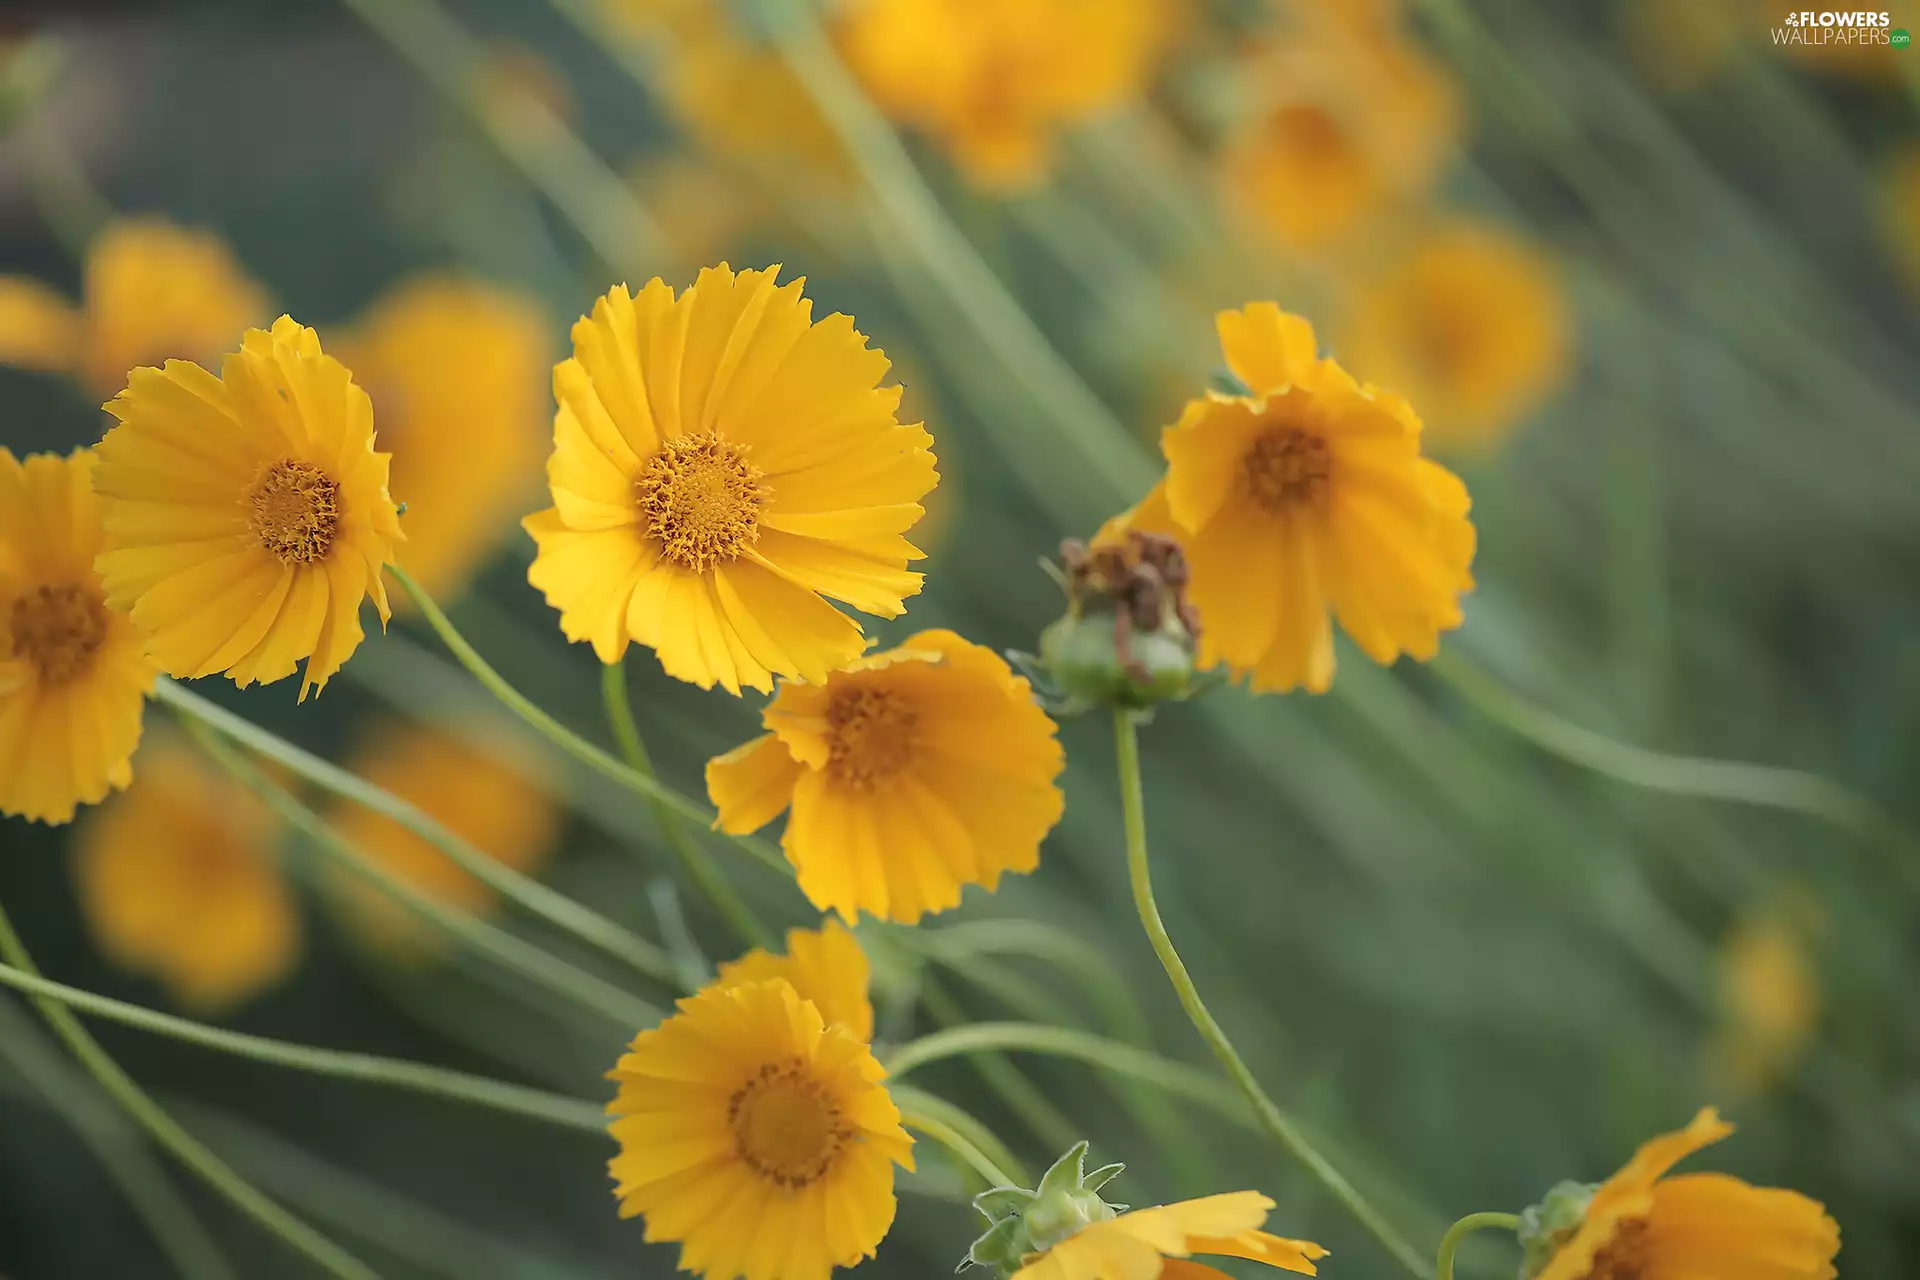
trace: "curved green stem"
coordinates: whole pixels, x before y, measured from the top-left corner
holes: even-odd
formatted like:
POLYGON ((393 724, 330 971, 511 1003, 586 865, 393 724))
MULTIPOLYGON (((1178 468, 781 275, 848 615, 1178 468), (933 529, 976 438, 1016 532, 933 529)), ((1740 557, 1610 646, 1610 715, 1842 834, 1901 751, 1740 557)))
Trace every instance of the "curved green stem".
POLYGON ((325 1076, 358 1081, 450 1099, 571 1128, 597 1132, 605 1130, 605 1117, 599 1105, 458 1071, 373 1055, 313 1047, 222 1029, 64 985, 12 965, 0 964, 0 984, 87 1014, 251 1060, 325 1076))
POLYGON ((624 961, 652 979, 672 982, 675 970, 664 949, 560 893, 504 865, 459 836, 419 808, 341 768, 298 747, 163 677, 156 685, 155 698, 324 789, 386 817, 434 847, 462 869, 505 898, 595 948, 624 961))
POLYGON ((1129 876, 1140 921, 1190 1020, 1253 1109, 1264 1130, 1307 1170, 1410 1274, 1425 1280, 1425 1261, 1399 1233, 1303 1135, 1293 1121, 1273 1103, 1205 1005, 1161 919, 1152 891, 1144 815, 1144 795, 1134 714, 1126 709, 1115 709, 1115 739, 1127 843, 1129 876))
MULTIPOLYGON (((249 1217, 333 1276, 346 1280, 377 1280, 377 1274, 351 1254, 260 1192, 185 1130, 126 1074, 65 1006, 52 999, 36 995, 33 1002, 61 1040, 109 1095, 163 1148, 249 1217)), ((38 969, 3 908, 0 908, 0 957, 23 974, 39 977, 38 969)))
MULTIPOLYGON (((987 1051, 973 1056, 970 1064, 978 1076, 1035 1135, 1047 1148, 1057 1150, 1071 1146, 1079 1137, 1078 1130, 1045 1092, 1014 1064, 995 1052, 987 1051)), ((920 991, 923 1006, 941 1027, 953 1027, 966 1024, 966 1012, 956 999, 929 975, 922 973, 920 991)))
MULTIPOLYGON (((774 945, 772 934, 734 890, 717 868, 693 847, 681 825, 681 818, 658 797, 649 796, 646 800, 664 840, 684 875, 718 912, 740 940, 749 946, 766 947, 774 945)), ((610 727, 630 770, 657 783, 657 776, 633 714, 623 660, 603 665, 602 690, 610 727)))
MULTIPOLYGON (((659 802, 671 812, 702 827, 710 827, 716 818, 713 811, 650 777, 644 776, 566 727, 510 685, 465 639, 429 595, 398 565, 389 565, 386 570, 397 581, 442 642, 467 671, 505 706, 572 757, 644 799, 659 802)), ((729 836, 728 840, 760 862, 791 879, 793 871, 779 851, 754 836, 729 836)))
POLYGON ((1457 1221, 1447 1230, 1438 1247, 1435 1268, 1436 1280, 1452 1280, 1455 1256, 1462 1241, 1472 1232, 1485 1229, 1501 1229, 1516 1232, 1521 1224, 1520 1218, 1511 1213, 1483 1212, 1466 1216, 1457 1221))
POLYGON ((1026 1186, 1026 1175, 1019 1163, 991 1130, 971 1114, 944 1099, 909 1086, 895 1085, 889 1090, 900 1111, 903 1126, 923 1133, 946 1147, 977 1172, 991 1187, 1026 1186))

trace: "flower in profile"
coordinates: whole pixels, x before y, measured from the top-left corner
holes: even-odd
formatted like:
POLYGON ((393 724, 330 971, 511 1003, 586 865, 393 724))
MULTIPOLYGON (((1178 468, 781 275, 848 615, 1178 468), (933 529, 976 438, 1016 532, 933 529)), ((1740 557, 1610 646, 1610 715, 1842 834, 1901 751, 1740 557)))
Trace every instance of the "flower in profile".
POLYGON ((1550 261, 1517 236, 1492 224, 1456 221, 1432 229, 1361 289, 1341 345, 1344 359, 1419 404, 1430 444, 1473 448, 1493 443, 1537 409, 1565 376, 1570 346, 1568 311, 1550 261))
MULTIPOLYGON (((387 723, 370 733, 349 761, 349 768, 368 782, 413 805, 459 837, 512 870, 529 873, 542 865, 556 843, 562 819, 534 761, 509 754, 504 744, 480 744, 402 723, 387 723)), ((442 902, 474 915, 493 908, 495 891, 465 871, 427 840, 368 808, 342 800, 332 818, 335 827, 365 855, 404 882, 442 902)), ((421 927, 415 914, 369 883, 342 870, 336 881, 352 923, 369 942, 393 952, 416 953, 435 944, 440 936, 421 927)))
POLYGON ((590 641, 602 662, 619 662, 631 640, 653 648, 669 675, 704 687, 771 689, 774 674, 818 683, 865 647, 860 625, 824 597, 885 618, 899 615, 922 578, 905 567, 922 553, 903 536, 924 513, 918 501, 938 482, 928 432, 896 421, 899 387, 879 387, 889 363, 841 313, 814 323, 799 280, 776 288, 776 270, 734 272, 722 263, 678 295, 656 277, 636 296, 617 286, 573 327, 574 355, 553 371, 558 407, 547 474, 555 506, 522 522, 540 548, 528 578, 558 610, 568 639, 590 641))
POLYGON ((1061 817, 1064 800, 1054 781, 1065 763, 1053 723, 1034 702, 1029 685, 1000 656, 949 631, 931 630, 912 635, 901 647, 854 660, 821 682, 784 684, 762 714, 770 732, 710 761, 705 775, 720 829, 737 834, 754 831, 791 807, 782 844, 812 904, 854 922, 859 911, 904 924, 958 905, 964 884, 994 888, 1005 871, 1029 872, 1038 864, 1040 842, 1061 817))
POLYGON ((76 376, 91 392, 108 396, 125 383, 129 368, 173 358, 211 360, 230 347, 242 330, 269 315, 266 296, 237 263, 224 241, 210 232, 182 228, 157 218, 129 218, 110 221, 87 248, 82 305, 77 308, 39 281, 17 277, 0 278, 0 363, 76 376))
POLYGON ((164 368, 137 368, 106 410, 120 421, 102 440, 93 484, 102 501, 108 548, 97 561, 111 606, 129 611, 149 653, 169 675, 191 678, 224 671, 241 686, 285 678, 306 658, 300 698, 322 687, 363 639, 359 607, 370 594, 384 623, 390 612, 381 574, 402 535, 388 487, 388 455, 375 452, 371 404, 344 364, 323 353, 316 333, 283 315, 270 330, 250 329, 217 376, 195 364, 169 360, 164 368))
POLYGON ((518 511, 543 447, 549 348, 540 312, 524 299, 481 283, 446 275, 425 275, 406 282, 381 297, 336 348, 373 401, 381 442, 392 452, 390 491, 406 508, 404 542, 398 560, 432 596, 461 590, 518 511))
POLYGON ((141 783, 102 808, 79 828, 73 865, 83 917, 100 950, 121 967, 154 977, 178 1005, 209 1015, 230 1010, 283 979, 300 955, 301 915, 272 855, 277 828, 272 815, 250 790, 206 767, 186 744, 163 737, 141 756, 141 783))
POLYGON ((1041 179, 1047 168, 1056 130, 1121 104, 1143 92, 1169 34, 1168 7, 1156 0, 861 0, 841 19, 840 42, 849 62, 883 111, 934 136, 977 183, 988 188, 1022 187, 1041 179))
POLYGON ((52 824, 70 821, 79 803, 95 803, 132 780, 130 759, 141 737, 145 696, 156 674, 128 617, 110 608, 94 563, 102 542, 100 507, 90 484, 96 456, 82 449, 63 459, 47 453, 20 460, 0 447, 0 812, 52 824))
POLYGON ((836 919, 829 919, 818 930, 792 929, 786 934, 787 952, 784 957, 756 948, 740 959, 720 965, 714 985, 723 988, 777 980, 787 981, 802 998, 817 1006, 827 1026, 842 1025, 858 1040, 872 1041, 875 1014, 870 1000, 871 965, 854 934, 836 919))
POLYGON ((1833 1261, 1840 1247, 1839 1228, 1819 1203, 1791 1190, 1759 1188, 1720 1173, 1666 1176, 1678 1161, 1734 1132, 1712 1108, 1704 1108, 1685 1129, 1645 1142, 1626 1166, 1599 1186, 1563 1182, 1523 1215, 1520 1237, 1525 1253, 1523 1280, 1638 1280, 1672 1276, 1701 1280, 1832 1280, 1837 1274, 1833 1261))
POLYGON ((1424 660, 1437 653, 1440 632, 1463 621, 1458 597, 1473 586, 1470 567, 1476 541, 1467 491, 1456 475, 1421 455, 1419 419, 1404 399, 1356 380, 1332 360, 1318 359, 1311 324, 1267 302, 1216 317, 1227 365, 1249 394, 1206 393, 1161 434, 1168 472, 1142 502, 1103 529, 1095 545, 1109 545, 1129 531, 1170 535, 1182 544, 1190 577, 1186 591, 1201 620, 1200 666, 1224 665, 1259 691, 1326 690, 1334 675, 1331 616, 1370 658, 1385 665, 1402 653, 1424 660))
POLYGON ((1776 1086, 1785 1078, 1809 1045, 1820 1015, 1822 991, 1810 944, 1821 920, 1817 902, 1802 891, 1777 895, 1745 911, 1721 941, 1719 953, 1720 1020, 1710 1044, 1710 1064, 1722 1086, 1742 1096, 1762 1093, 1776 1086))
POLYGON ((619 1085, 608 1126, 620 1149, 609 1163, 623 1217, 645 1215, 647 1240, 680 1242, 680 1268, 717 1280, 824 1280, 834 1266, 851 1266, 874 1253, 895 1218, 894 1165, 913 1168, 912 1145, 884 1083, 885 1072, 866 1043, 841 1024, 828 1025, 820 1009, 785 980, 708 987, 679 1002, 676 1014, 637 1036, 609 1076, 619 1085))

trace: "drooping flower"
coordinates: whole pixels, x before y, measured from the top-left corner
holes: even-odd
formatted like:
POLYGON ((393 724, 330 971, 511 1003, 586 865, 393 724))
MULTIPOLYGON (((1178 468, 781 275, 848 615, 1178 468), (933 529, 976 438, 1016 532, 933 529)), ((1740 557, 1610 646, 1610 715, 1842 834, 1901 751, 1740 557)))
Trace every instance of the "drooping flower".
MULTIPOLYGON (((387 723, 370 732, 348 763, 355 774, 418 808, 460 838, 512 870, 528 873, 538 868, 553 851, 562 818, 534 760, 516 758, 502 743, 488 747, 407 724, 387 723)), ((399 879, 442 902, 473 914, 486 914, 495 904, 495 891, 472 876, 425 839, 368 808, 341 801, 332 817, 334 827, 363 853, 399 879)), ((421 927, 414 913, 374 886, 342 870, 336 879, 352 923, 368 941, 393 951, 410 952, 432 947, 441 937, 421 927)))
POLYGON ((561 628, 571 640, 590 640, 603 663, 619 661, 631 639, 654 649, 668 674, 704 687, 771 689, 774 674, 817 683, 864 648, 861 628, 824 597, 882 617, 898 616, 922 579, 905 566, 922 554, 903 536, 924 513, 919 501, 938 481, 927 431, 895 420, 900 388, 878 386, 889 365, 841 313, 814 323, 799 281, 775 287, 776 269, 735 273, 724 265, 707 269, 680 295, 656 278, 636 296, 618 286, 573 328, 575 354, 553 372, 558 405, 548 476, 555 506, 523 521, 540 548, 528 578, 561 613, 561 628))
POLYGON ((1493 225, 1454 220, 1427 233, 1362 288, 1340 347, 1345 360, 1419 404, 1429 444, 1467 448, 1492 444, 1536 410, 1566 374, 1570 342, 1567 308, 1549 260, 1517 236, 1493 225))
POLYGON ((156 978, 176 1003, 208 1016, 229 1010, 283 979, 300 955, 302 929, 299 910, 272 857, 277 824, 253 792, 208 769, 184 743, 162 738, 141 755, 141 783, 102 808, 80 827, 73 855, 81 912, 97 945, 115 964, 156 978))
POLYGON ((1666 1175, 1680 1160, 1734 1132, 1712 1108, 1703 1108, 1686 1128, 1645 1142, 1627 1165, 1599 1186, 1563 1183, 1521 1218, 1526 1280, 1653 1280, 1669 1276, 1700 1280, 1832 1280, 1837 1274, 1833 1261, 1840 1247, 1839 1228, 1819 1203, 1791 1190, 1758 1188, 1725 1174, 1666 1175))
POLYGON ((1143 92, 1168 35, 1169 8, 1158 0, 861 0, 842 19, 841 44, 849 62, 883 111, 934 136, 977 183, 990 188, 1019 187, 1040 180, 1048 166, 1054 135, 1061 128, 1121 104, 1143 92))
POLYGON ((724 988, 776 980, 787 981, 803 999, 815 1004, 828 1026, 841 1025, 860 1041, 872 1041, 875 1014, 870 1000, 871 964, 853 933, 836 919, 829 918, 819 930, 792 929, 786 934, 787 953, 782 957, 757 948, 739 959, 720 965, 714 985, 724 988))
POLYGON ((120 421, 102 440, 93 484, 102 501, 108 548, 98 561, 110 605, 128 611, 161 669, 181 678, 225 672, 242 686, 285 678, 306 658, 301 698, 322 687, 363 639, 358 608, 370 595, 384 623, 390 613, 381 573, 403 535, 388 487, 388 455, 375 452, 371 403, 343 364, 323 352, 315 332, 283 315, 269 330, 250 329, 217 377, 192 362, 168 361, 163 369, 137 368, 106 409, 120 421))
POLYGON ((87 248, 82 305, 76 308, 42 282, 20 277, 0 278, 0 363, 76 376, 90 391, 105 396, 123 386, 130 368, 171 358, 211 360, 228 348, 245 328, 269 315, 266 297, 233 257, 225 242, 210 232, 184 229, 157 218, 128 218, 110 222, 87 248))
POLYGON ((539 311, 525 300, 495 287, 453 276, 427 275, 410 280, 380 298, 337 349, 373 402, 382 444, 392 453, 390 491, 405 507, 406 542, 399 549, 399 561, 432 596, 459 592, 518 512, 542 451, 549 349, 539 311))
POLYGON ((96 456, 86 449, 62 459, 46 453, 21 460, 0 447, 0 812, 52 824, 70 821, 79 803, 95 803, 132 780, 130 759, 141 737, 145 697, 156 673, 129 618, 111 608, 93 563, 102 543, 100 506, 90 484, 96 456))
POLYGON ((1182 544, 1191 576, 1187 596, 1199 613, 1201 666, 1222 664, 1260 691, 1325 690, 1333 678, 1332 616, 1368 657, 1385 665, 1402 653, 1424 660, 1436 653, 1440 632, 1463 621, 1458 597, 1473 586, 1470 569, 1475 543, 1467 490, 1455 475, 1421 455, 1420 421, 1406 400, 1356 380, 1332 360, 1317 358, 1312 325, 1268 302, 1216 317, 1227 364, 1250 394, 1207 393, 1161 434, 1168 473, 1136 508, 1111 522, 1096 542, 1112 542, 1129 529, 1170 535, 1182 544))
POLYGON ((827 1025, 819 1008, 778 979, 708 989, 678 1002, 678 1013, 636 1037, 609 1077, 619 1083, 609 1128, 621 1148, 609 1165, 623 1217, 645 1215, 647 1240, 680 1242, 680 1268, 716 1280, 824 1280, 834 1266, 850 1266, 874 1254, 895 1217, 894 1165, 913 1168, 912 1145, 884 1083, 885 1072, 867 1045, 841 1024, 827 1025))
POLYGON ((762 715, 769 733, 709 762, 706 781, 723 831, 753 832, 791 807, 782 844, 809 901, 852 922, 860 911, 905 924, 957 905, 967 883, 994 889, 1003 871, 1030 872, 1038 863, 1040 841, 1062 816, 1063 798, 1054 781, 1065 763, 1053 724, 1000 656, 949 631, 931 630, 912 635, 901 647, 854 660, 821 682, 784 684, 762 715))

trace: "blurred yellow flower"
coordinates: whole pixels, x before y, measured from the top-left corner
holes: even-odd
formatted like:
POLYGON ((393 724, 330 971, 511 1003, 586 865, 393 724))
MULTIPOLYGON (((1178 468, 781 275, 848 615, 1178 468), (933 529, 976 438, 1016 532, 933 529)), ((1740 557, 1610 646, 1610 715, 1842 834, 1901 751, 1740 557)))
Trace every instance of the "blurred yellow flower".
POLYGON ((1498 225, 1455 220, 1428 230, 1361 287, 1341 344, 1344 360, 1418 403, 1426 425, 1426 439, 1436 447, 1473 447, 1493 444, 1538 408, 1566 375, 1570 343, 1568 311, 1551 261, 1524 240, 1498 225))
POLYGON ((89 246, 85 266, 83 304, 77 309, 44 283, 20 277, 0 277, 0 363, 43 371, 72 373, 92 392, 105 397, 124 385, 130 368, 171 358, 210 360, 231 346, 243 330, 269 315, 266 296, 237 263, 223 240, 209 232, 184 229, 156 218, 130 218, 109 222, 89 246))
POLYGON ((966 883, 995 889, 1003 871, 1030 872, 1038 863, 1040 841, 1062 816, 1063 798, 1054 782, 1065 762, 1052 722, 1033 700, 1030 688, 996 653, 946 630, 918 632, 900 647, 856 660, 821 682, 784 684, 762 714, 769 733, 709 762, 706 777, 719 828, 736 834, 754 831, 791 806, 782 846, 809 901, 852 922, 860 911, 905 924, 958 905, 966 883))
POLYGON ((111 606, 130 611, 150 653, 167 673, 184 678, 226 672, 240 685, 285 678, 307 659, 300 697, 322 687, 363 639, 358 608, 370 594, 384 623, 390 612, 381 575, 403 534, 387 487, 389 455, 375 452, 371 403, 343 364, 322 352, 316 333, 283 315, 269 330, 251 329, 216 377, 196 364, 170 360, 164 369, 138 368, 106 409, 120 421, 100 443, 94 485, 102 500, 108 550, 97 561, 111 606))
POLYGON ((814 1003, 828 1026, 841 1025, 858 1040, 871 1041, 875 1017, 869 994, 871 968, 867 956, 850 930, 831 917, 818 930, 792 929, 786 934, 787 954, 780 957, 758 948, 739 959, 720 966, 714 985, 723 988, 776 980, 786 980, 804 1000, 814 1003))
POLYGON ((1839 1249, 1839 1228, 1818 1203, 1794 1191, 1754 1187, 1724 1174, 1665 1175, 1682 1159, 1734 1132, 1711 1107, 1705 1109, 1682 1131, 1662 1135, 1642 1145, 1628 1165, 1595 1189, 1563 1184, 1564 1189, 1590 1195, 1574 1223, 1552 1222, 1551 1252, 1541 1265, 1528 1271, 1534 1280, 1637 1280, 1641 1277, 1699 1277, 1703 1280, 1831 1280, 1837 1273, 1832 1262, 1839 1249))
POLYGON ((1188 1259, 1197 1254, 1241 1258, 1299 1274, 1317 1275, 1314 1260, 1327 1256, 1327 1250, 1310 1242, 1281 1238, 1259 1230, 1275 1202, 1258 1192, 1241 1191, 1138 1210, 1086 1225, 1038 1255, 1014 1274, 1020 1280, 1227 1280, 1223 1272, 1188 1259))
POLYGON ((336 349, 371 397, 382 442, 391 452, 390 494, 407 507, 399 561, 431 595, 458 593, 497 543, 533 485, 544 443, 549 346, 540 312, 522 298, 487 285, 450 276, 428 275, 404 283, 380 297, 336 349))
POLYGON ((82 913, 98 946, 115 964, 156 978, 176 1003, 210 1016, 237 1006, 284 978, 299 957, 302 929, 299 910, 272 857, 277 825, 268 809, 246 788, 208 769, 184 743, 162 738, 141 757, 141 784, 91 816, 78 830, 74 866, 82 913))
POLYGON ((1910 288, 1920 288, 1920 143, 1909 142, 1900 147, 1885 162, 1881 173, 1879 199, 1880 220, 1890 249, 1906 275, 1910 288))
POLYGON ((1221 154, 1221 176, 1228 194, 1254 223, 1287 248, 1307 250, 1329 247, 1373 216, 1422 196, 1436 179, 1456 143, 1462 121, 1457 89, 1446 70, 1394 30, 1358 31, 1338 22, 1307 23, 1265 44, 1247 59, 1243 74, 1249 89, 1250 107, 1221 154))
POLYGON ((1719 957, 1720 1021, 1710 1045, 1710 1064, 1725 1088, 1740 1096, 1762 1093, 1776 1086, 1808 1047, 1819 1018, 1822 997, 1809 942, 1819 920, 1814 901, 1798 894, 1777 896, 1746 911, 1721 941, 1719 957))
POLYGON ((693 261, 718 261, 739 248, 753 232, 774 222, 780 213, 761 186, 751 181, 737 166, 730 166, 695 152, 674 149, 636 154, 624 168, 625 176, 680 257, 693 261))
MULTIPOLYGON (((532 758, 503 763, 500 752, 407 724, 387 723, 371 733, 346 766, 367 781, 408 802, 502 865, 524 873, 535 871, 553 851, 563 819, 532 758)), ((365 807, 342 800, 331 817, 336 828, 363 853, 404 882, 447 905, 481 915, 493 909, 496 893, 421 837, 365 807)), ((336 880, 353 924, 372 944, 401 953, 431 949, 441 936, 422 927, 417 916, 378 888, 341 869, 336 880)))
POLYGON ((918 501, 938 482, 927 431, 896 421, 899 387, 878 387, 889 363, 841 313, 815 323, 800 280, 775 288, 776 269, 735 273, 722 263, 678 295, 656 277, 635 297, 618 286, 572 329, 575 354, 553 371, 558 410, 547 472, 555 506, 522 522, 540 548, 528 578, 561 613, 561 627, 570 640, 590 640, 603 663, 619 661, 631 639, 654 649, 668 674, 698 685, 770 690, 774 674, 818 683, 865 647, 860 625, 823 597, 884 617, 898 616, 922 579, 905 567, 922 553, 903 536, 924 514, 918 501))
POLYGON ((1266 302, 1217 316, 1226 363, 1250 394, 1238 397, 1211 392, 1189 403, 1178 422, 1161 433, 1168 474, 1135 509, 1108 523, 1099 538, 1110 541, 1129 528, 1173 536, 1183 544, 1192 574, 1188 595, 1202 620, 1201 665, 1225 664, 1259 691, 1326 690, 1335 674, 1330 613, 1367 656, 1384 665, 1403 652, 1424 661, 1437 651, 1439 633, 1463 621, 1458 597, 1473 586, 1470 567, 1476 541, 1466 488, 1455 475, 1420 454, 1420 421, 1404 399, 1370 385, 1363 386, 1331 360, 1318 359, 1312 325, 1266 302))
POLYGON ((100 507, 90 484, 96 455, 82 449, 63 459, 46 453, 21 460, 0 447, 0 812, 52 824, 70 821, 78 803, 95 803, 132 780, 130 760, 142 732, 144 699, 156 673, 129 618, 110 609, 94 563, 102 542, 100 507))
POLYGON ((610 1076, 619 1086, 609 1127, 621 1150, 609 1163, 622 1216, 646 1215, 646 1240, 681 1242, 679 1267, 715 1280, 824 1280, 834 1266, 851 1266, 874 1254, 895 1218, 894 1164, 912 1169, 912 1142, 884 1085, 885 1072, 864 1041, 840 1024, 827 1025, 820 1010, 783 980, 708 988, 679 1002, 677 1014, 637 1036, 610 1076))
POLYGON ((983 187, 1008 188, 1034 183, 1045 175, 1055 131, 1143 94, 1169 33, 1170 7, 1162 0, 857 0, 841 18, 841 44, 847 59, 879 106, 894 118, 925 131, 951 152, 958 165, 983 187))

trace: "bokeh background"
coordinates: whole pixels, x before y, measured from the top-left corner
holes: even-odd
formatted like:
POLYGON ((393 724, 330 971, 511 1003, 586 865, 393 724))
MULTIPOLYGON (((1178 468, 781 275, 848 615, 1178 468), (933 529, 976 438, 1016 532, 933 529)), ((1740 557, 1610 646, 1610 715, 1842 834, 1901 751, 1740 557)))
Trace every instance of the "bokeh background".
MULTIPOLYGON (((1642 1139, 1718 1101, 1742 1129, 1704 1163, 1822 1198, 1844 1227, 1843 1275, 1892 1278, 1920 1270, 1920 844, 1920 500, 1918 51, 1782 47, 1772 0, 1088 0, 1070 28, 956 90, 966 40, 864 35, 852 0, 821 14, 840 61, 797 79, 767 5, 703 0, 359 0, 271 5, 205 3, 6 5, 0 160, 0 442, 18 453, 91 444, 128 363, 215 355, 281 309, 318 328, 369 387, 415 538, 403 554, 504 674, 566 721, 600 737, 595 664, 524 581, 551 412, 546 380, 570 322, 613 282, 779 262, 886 351, 943 464, 924 534, 928 588, 881 639, 944 624, 992 646, 1028 648, 1062 601, 1035 561, 1139 496, 1153 476, 1157 430, 1218 373, 1211 312, 1263 297, 1305 314, 1357 374, 1407 392, 1475 497, 1479 586, 1439 663, 1382 670, 1347 648, 1331 693, 1256 699, 1227 689, 1161 715, 1146 736, 1149 806, 1163 907, 1203 990, 1268 1085, 1424 1246, 1460 1213, 1522 1207, 1560 1177, 1602 1178, 1642 1139)), ((0 893, 44 968, 63 981, 267 1035, 433 1061, 597 1098, 620 1041, 325 881, 286 834, 187 751, 153 707, 133 789, 64 829, 0 819, 0 893)), ((601 1140, 454 1105, 296 1074, 101 1025, 112 1053, 234 1165, 397 1277, 668 1275, 674 1255, 615 1217, 601 1140)), ((701 964, 732 952, 721 924, 676 887, 648 814, 524 738, 404 615, 297 714, 294 685, 200 691, 440 812, 487 847, 701 964)), ((1037 874, 967 898, 941 960, 884 949, 881 1036, 897 1042, 953 1016, 1083 1024, 1209 1067, 1143 941, 1127 897, 1108 735, 1099 720, 1066 724, 1068 809, 1037 874), (1098 957, 1088 976, 1030 953, 1098 957)), ((1032 1168, 1084 1134, 1135 1204, 1252 1185, 1277 1197, 1279 1229, 1333 1246, 1329 1276, 1389 1275, 1390 1264, 1294 1167, 1224 1113, 1153 1110, 1074 1063, 1021 1059, 1035 1092, 1017 1106, 975 1066, 942 1063, 921 1082, 985 1117, 1032 1168)), ((0 995, 0 1272, 18 1280, 170 1274, 101 1157, 139 1142, 12 995, 0 995)), ((702 762, 755 732, 757 705, 675 684, 643 653, 630 660, 637 704, 662 773, 697 793, 702 762)), ((962 1174, 936 1156, 911 1180, 873 1276, 944 1275, 975 1233, 962 1174)), ((299 1276, 305 1263, 169 1171, 241 1276, 299 1276)), ((433 890, 484 912, 486 897, 372 819, 330 810, 352 835, 433 890)), ((791 886, 715 846, 727 877, 769 916, 807 919, 791 886)), ((1508 1246, 1475 1243, 1462 1271, 1507 1275, 1508 1246)))

